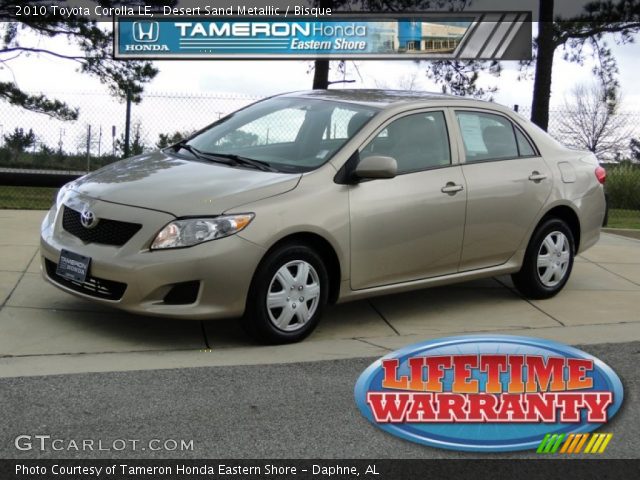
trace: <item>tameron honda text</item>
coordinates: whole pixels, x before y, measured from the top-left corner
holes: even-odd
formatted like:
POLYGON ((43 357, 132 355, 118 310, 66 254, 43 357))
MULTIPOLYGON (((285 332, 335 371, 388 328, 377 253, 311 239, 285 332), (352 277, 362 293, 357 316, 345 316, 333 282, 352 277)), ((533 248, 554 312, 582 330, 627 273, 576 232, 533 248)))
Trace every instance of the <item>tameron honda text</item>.
POLYGON ((525 337, 483 336, 453 337, 417 344, 389 354, 368 367, 358 380, 355 389, 356 401, 363 415, 376 426, 399 437, 426 445, 447 449, 490 452, 536 449, 545 435, 590 432, 604 425, 620 408, 623 398, 622 384, 612 369, 596 358, 580 350, 554 342, 525 337))

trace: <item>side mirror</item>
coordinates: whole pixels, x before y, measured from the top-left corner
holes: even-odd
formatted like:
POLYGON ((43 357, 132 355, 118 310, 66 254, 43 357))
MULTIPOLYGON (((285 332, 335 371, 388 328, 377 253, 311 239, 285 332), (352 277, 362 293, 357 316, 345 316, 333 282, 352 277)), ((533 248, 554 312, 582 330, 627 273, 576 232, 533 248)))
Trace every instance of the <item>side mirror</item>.
POLYGON ((383 179, 394 178, 397 174, 397 162, 394 158, 386 156, 370 156, 361 159, 354 172, 354 176, 360 179, 383 179))

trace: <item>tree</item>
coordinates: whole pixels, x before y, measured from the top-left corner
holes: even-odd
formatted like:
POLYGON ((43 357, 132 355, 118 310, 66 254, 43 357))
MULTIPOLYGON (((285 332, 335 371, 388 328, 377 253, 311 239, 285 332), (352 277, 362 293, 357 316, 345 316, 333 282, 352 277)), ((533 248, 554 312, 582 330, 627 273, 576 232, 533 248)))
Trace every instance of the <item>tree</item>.
POLYGON ((135 127, 134 136, 133 134, 133 139, 130 145, 130 155, 133 156, 143 154, 147 147, 141 137, 141 125, 138 123, 135 127))
POLYGON ((18 157, 22 153, 35 144, 36 138, 32 129, 25 133, 24 128, 16 127, 12 133, 4 135, 4 143, 6 148, 13 152, 14 159, 18 157))
POLYGON ((37 164, 44 166, 48 164, 50 159, 54 158, 59 161, 62 159, 57 155, 57 151, 43 143, 40 143, 37 151, 34 156, 37 164))
MULTIPOLYGON (((607 34, 614 35, 614 40, 619 43, 630 43, 634 40, 633 36, 640 30, 640 0, 595 0, 586 2, 582 11, 573 13, 567 18, 562 18, 555 13, 555 0, 539 0, 538 23, 538 35, 534 42, 534 60, 521 63, 525 74, 521 77, 527 77, 527 69, 534 65, 534 84, 531 120, 546 131, 548 127, 554 55, 559 48, 563 48, 563 58, 567 61, 583 65, 589 56, 596 60, 593 72, 607 89, 607 96, 614 98, 619 85, 617 79, 618 69, 612 52, 604 39, 607 34)), ((427 76, 441 85, 444 92, 479 97, 487 97, 497 88, 481 89, 477 84, 480 72, 487 72, 497 76, 501 73, 500 64, 495 62, 445 60, 428 63, 427 76)), ((463 9, 472 4, 472 0, 453 2, 452 10, 463 9)))
POLYGON ((156 143, 156 148, 161 149, 166 148, 179 142, 191 136, 191 132, 184 132, 176 131, 172 134, 166 133, 160 133, 158 141, 156 143))
MULTIPOLYGON (((14 17, 9 14, 15 10, 15 1, 0 0, 0 66, 9 67, 12 60, 23 55, 45 55, 76 63, 79 67, 79 71, 95 77, 108 86, 112 94, 124 100, 129 90, 134 102, 140 102, 144 84, 154 78, 158 71, 149 61, 120 61, 112 58, 113 41, 113 32, 102 27, 99 22, 81 19, 66 20, 54 15, 52 10, 48 9, 46 15, 14 17), (55 37, 64 37, 76 51, 57 51, 47 47, 47 40, 55 37)), ((45 114, 61 120, 74 120, 78 118, 78 109, 58 100, 39 94, 32 94, 24 91, 14 82, 0 82, 0 99, 19 107, 32 111, 45 114)), ((120 1, 101 1, 100 5, 107 7, 132 2, 120 1)), ((163 4, 169 2, 146 2, 163 4)))
POLYGON ((241 130, 235 130, 224 136, 220 141, 219 146, 223 148, 235 147, 236 148, 252 146, 257 144, 260 139, 258 135, 254 133, 248 132, 241 130))
MULTIPOLYGON (((420 8, 428 8, 432 6, 440 8, 446 4, 456 4, 461 2, 465 3, 468 0, 313 0, 313 4, 317 7, 325 9, 329 8, 333 11, 341 10, 345 10, 349 11, 353 8, 375 12, 400 12, 408 10, 416 11, 420 8)), ((313 66, 309 71, 313 71, 313 76, 312 89, 328 89, 331 84, 340 82, 332 82, 328 79, 331 68, 329 59, 319 59, 314 61, 313 66)), ((339 71, 344 72, 346 67, 344 61, 340 61, 337 65, 339 71)))
MULTIPOLYGON (((133 128, 133 135, 130 140, 129 151, 129 156, 134 156, 142 154, 148 148, 142 139, 141 128, 141 123, 137 122, 133 128)), ((120 139, 116 140, 116 147, 124 156, 125 137, 124 133, 122 133, 120 139)))
POLYGON ((632 138, 629 143, 629 147, 631 154, 631 160, 633 161, 640 162, 640 139, 632 138))
POLYGON ((615 98, 619 84, 616 77, 618 72, 616 61, 611 50, 603 38, 605 34, 613 34, 617 43, 630 43, 634 40, 633 35, 640 31, 640 0, 595 0, 586 4, 583 12, 571 18, 563 19, 554 14, 554 0, 540 0, 539 15, 539 33, 535 43, 536 49, 536 58, 531 120, 546 131, 549 121, 549 110, 554 54, 558 48, 564 47, 563 59, 582 65, 589 54, 595 59, 596 63, 593 72, 605 87, 605 97, 615 98), (590 52, 584 48, 591 46, 590 52))
POLYGON ((498 86, 480 87, 477 82, 480 77, 480 73, 484 71, 494 76, 500 76, 502 69, 500 62, 494 61, 487 62, 481 61, 462 61, 461 60, 443 60, 431 62, 427 71, 427 77, 435 81, 441 85, 442 93, 492 100, 493 94, 497 92, 498 86))
POLYGON ((387 80, 376 79, 374 83, 377 89, 396 89, 408 91, 418 91, 421 87, 420 82, 418 77, 420 72, 416 69, 410 73, 401 76, 395 79, 392 83, 387 80))
MULTIPOLYGON (((497 91, 497 87, 478 87, 477 82, 482 71, 486 71, 495 76, 499 76, 501 72, 500 62, 466 61, 452 60, 431 61, 427 70, 427 76, 441 85, 443 93, 491 99, 491 95, 497 91)), ((315 0, 314 4, 319 7, 330 8, 334 10, 348 10, 353 7, 374 12, 384 12, 401 13, 407 11, 413 12, 430 9, 441 11, 457 12, 462 11, 471 4, 473 0, 315 0)), ((330 65, 329 60, 320 59, 314 61, 313 72, 313 89, 326 89, 334 82, 329 82, 330 65)), ((338 69, 344 70, 344 60, 338 64, 338 69)))
MULTIPOLYGON (((314 73, 312 88, 314 89, 328 89, 329 85, 329 73, 330 67, 329 60, 319 59, 314 61, 313 73, 314 73)), ((337 8, 344 3, 344 0, 315 0, 314 2, 318 7, 325 8, 337 8)))
POLYGON ((601 160, 609 160, 615 158, 625 144, 630 132, 625 119, 617 115, 620 97, 611 98, 603 85, 583 85, 578 85, 572 90, 570 98, 565 99, 564 114, 559 126, 559 133, 570 146, 591 151, 601 160))

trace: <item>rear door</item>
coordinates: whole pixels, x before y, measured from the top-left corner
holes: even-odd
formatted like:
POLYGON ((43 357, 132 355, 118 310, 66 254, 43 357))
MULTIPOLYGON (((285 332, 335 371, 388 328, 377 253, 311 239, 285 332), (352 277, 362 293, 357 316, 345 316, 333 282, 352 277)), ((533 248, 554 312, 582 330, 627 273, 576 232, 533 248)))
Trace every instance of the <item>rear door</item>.
POLYGON ((460 272, 504 264, 516 252, 546 201, 552 189, 552 173, 528 136, 506 116, 498 113, 473 109, 456 110, 454 111, 460 142, 460 150, 463 154, 462 169, 468 189, 467 196, 468 200, 460 272))

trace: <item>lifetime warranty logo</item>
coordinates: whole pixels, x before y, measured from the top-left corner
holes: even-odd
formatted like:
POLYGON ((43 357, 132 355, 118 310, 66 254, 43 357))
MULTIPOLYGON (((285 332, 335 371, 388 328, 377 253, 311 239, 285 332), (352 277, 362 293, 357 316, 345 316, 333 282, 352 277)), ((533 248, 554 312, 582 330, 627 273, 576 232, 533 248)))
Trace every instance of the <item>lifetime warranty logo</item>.
POLYGON ((467 336, 449 338, 416 345, 391 353, 369 367, 359 378, 355 390, 356 401, 363 415, 376 426, 399 437, 426 445, 449 449, 473 451, 506 451, 534 449, 541 453, 592 453, 604 451, 611 439, 610 434, 588 434, 609 421, 621 407, 623 396, 622 384, 612 369, 595 357, 569 346, 533 338, 504 336, 467 336))
POLYGON ((536 451, 537 453, 548 454, 560 453, 561 454, 576 454, 583 453, 600 454, 604 452, 612 438, 614 434, 608 433, 597 433, 593 434, 553 434, 546 434, 536 451))

